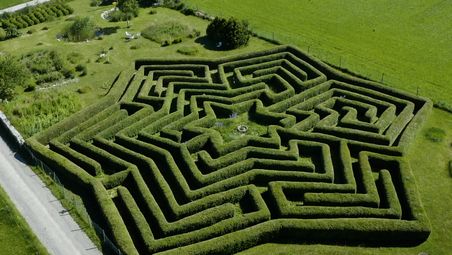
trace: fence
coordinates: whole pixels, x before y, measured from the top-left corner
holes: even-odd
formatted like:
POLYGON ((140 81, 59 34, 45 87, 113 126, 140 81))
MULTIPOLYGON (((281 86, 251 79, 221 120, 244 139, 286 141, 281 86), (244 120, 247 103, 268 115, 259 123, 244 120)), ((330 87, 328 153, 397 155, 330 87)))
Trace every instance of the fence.
MULTIPOLYGON (((257 37, 278 44, 290 44, 295 45, 302 50, 319 59, 333 66, 358 74, 364 78, 402 89, 414 94, 431 98, 436 103, 444 103, 448 105, 452 105, 452 101, 444 92, 444 87, 429 79, 430 76, 422 76, 417 74, 419 70, 411 69, 400 70, 398 65, 394 63, 389 64, 382 60, 374 59, 369 59, 359 55, 359 53, 353 54, 349 50, 345 50, 337 47, 325 46, 329 41, 315 41, 311 38, 305 37, 301 31, 298 36, 293 33, 287 34, 280 32, 266 30, 260 27, 251 25, 250 29, 257 37), (427 86, 422 86, 425 84, 430 84, 427 86)), ((227 17, 231 14, 220 11, 209 10, 208 12, 199 9, 198 5, 184 2, 187 7, 211 17, 227 17)))
MULTIPOLYGON (((102 241, 102 246, 112 253, 118 255, 123 255, 120 249, 116 247, 116 246, 106 234, 106 233, 97 223, 92 220, 87 211, 81 199, 76 196, 72 193, 67 190, 64 186, 59 179, 57 174, 49 167, 43 162, 40 159, 36 158, 32 151, 25 145, 25 141, 21 135, 11 124, 7 117, 0 110, 0 125, 7 129, 8 133, 7 135, 10 137, 17 146, 23 148, 26 153, 28 153, 34 164, 44 171, 45 174, 50 177, 60 190, 59 190, 62 195, 59 199, 68 201, 76 211, 77 215, 89 226, 93 228, 102 241)), ((4 210, 1 207, 0 210, 4 210)))
POLYGON ((35 157, 32 151, 24 145, 25 150, 30 156, 34 164, 40 168, 46 175, 52 179, 59 189, 61 196, 57 199, 66 200, 72 205, 72 209, 74 209, 79 217, 88 225, 93 228, 101 240, 103 247, 114 254, 121 255, 123 254, 120 249, 116 247, 116 246, 106 234, 105 230, 99 226, 96 222, 92 220, 87 211, 81 199, 76 196, 72 193, 68 191, 58 178, 58 176, 52 169, 39 159, 35 157))

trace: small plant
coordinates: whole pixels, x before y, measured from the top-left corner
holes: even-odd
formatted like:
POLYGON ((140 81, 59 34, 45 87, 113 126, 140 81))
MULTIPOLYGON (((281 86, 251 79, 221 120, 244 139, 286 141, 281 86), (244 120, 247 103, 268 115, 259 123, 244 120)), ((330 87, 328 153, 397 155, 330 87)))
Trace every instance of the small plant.
POLYGON ((82 64, 78 64, 75 68, 76 71, 80 73, 80 76, 86 76, 87 74, 87 66, 82 64))
POLYGON ((41 29, 45 31, 49 30, 50 29, 46 26, 45 26, 41 29))
POLYGON ((162 42, 161 45, 163 47, 165 47, 171 45, 171 42, 168 40, 166 40, 162 42))
POLYGON ((181 38, 177 38, 173 40, 172 43, 173 44, 177 44, 182 42, 182 39, 181 38))
POLYGON ((78 17, 76 18, 75 18, 74 22, 68 26, 66 28, 63 33, 68 40, 70 41, 79 42, 88 40, 94 38, 96 34, 96 25, 92 19, 88 17, 78 17))
POLYGON ((452 160, 450 160, 448 165, 449 173, 450 177, 452 177, 452 160))
POLYGON ((180 48, 176 51, 179 53, 185 55, 192 56, 197 55, 199 51, 197 47, 193 46, 185 46, 180 48))
POLYGON ((28 92, 35 91, 36 89, 36 85, 34 84, 29 84, 24 90, 24 92, 28 92))
POLYGON ((167 46, 173 43, 177 43, 183 39, 189 37, 193 34, 196 34, 196 30, 192 29, 188 26, 184 24, 174 21, 170 21, 161 23, 154 24, 144 29, 140 34, 145 38, 154 41, 161 44, 163 46, 167 46))
POLYGON ((27 32, 27 34, 32 34, 36 32, 36 29, 32 28, 33 29, 29 29, 27 32))
POLYGON ((141 47, 138 45, 133 45, 129 47, 131 48, 129 49, 134 50, 138 49, 141 47))
POLYGON ((90 87, 82 87, 77 89, 77 93, 81 94, 85 94, 89 92, 91 90, 90 87))
POLYGON ((153 15, 157 14, 157 11, 155 9, 151 9, 148 14, 153 15))
POLYGON ((445 131, 441 129, 436 127, 432 127, 427 130, 425 134, 426 138, 433 142, 434 142, 438 143, 443 141, 446 135, 445 131))

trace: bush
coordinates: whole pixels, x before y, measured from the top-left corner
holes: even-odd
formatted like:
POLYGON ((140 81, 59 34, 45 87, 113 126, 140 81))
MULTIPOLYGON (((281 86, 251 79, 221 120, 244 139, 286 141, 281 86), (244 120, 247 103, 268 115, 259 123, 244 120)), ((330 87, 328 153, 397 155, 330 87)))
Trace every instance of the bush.
POLYGON ((245 45, 248 43, 251 33, 248 26, 248 23, 244 21, 240 21, 232 17, 227 20, 223 18, 216 18, 209 24, 207 28, 206 33, 209 38, 216 43, 221 43, 221 48, 226 49, 234 49, 245 45))
POLYGON ((87 75, 87 66, 85 65, 80 64, 76 66, 75 69, 76 71, 80 73, 80 76, 84 76, 87 75))
POLYGON ((437 142, 438 143, 443 141, 446 136, 446 135, 445 131, 441 129, 436 127, 432 127, 427 130, 425 134, 426 138, 433 142, 437 142))
POLYGON ((64 30, 64 34, 66 38, 70 41, 79 42, 88 40, 94 38, 96 34, 96 25, 92 19, 88 17, 77 17, 72 24, 71 24, 64 30))
POLYGON ((19 61, 15 58, 9 55, 0 55, 0 99, 5 99, 10 100, 15 96, 16 87, 21 86, 26 86, 32 84, 32 80, 31 75, 27 68, 19 61))
POLYGON ((198 54, 199 51, 198 48, 197 48, 193 46, 189 47, 191 46, 184 46, 186 47, 182 47, 177 50, 177 52, 184 55, 193 56, 197 54, 198 54))
POLYGON ((169 45, 174 42, 174 43, 182 41, 182 38, 186 38, 192 36, 190 35, 196 34, 196 30, 192 29, 186 25, 178 22, 173 21, 165 22, 164 23, 154 24, 144 29, 141 33, 144 38, 154 41, 161 44, 165 46, 169 45))
POLYGON ((81 94, 85 94, 89 92, 91 89, 88 87, 82 87, 77 89, 77 93, 81 94))
POLYGON ((37 31, 35 30, 37 29, 31 28, 33 29, 29 29, 27 32, 27 34, 32 34, 37 31))
POLYGON ((2 28, 0 28, 0 41, 3 41, 7 39, 7 35, 6 31, 2 28))

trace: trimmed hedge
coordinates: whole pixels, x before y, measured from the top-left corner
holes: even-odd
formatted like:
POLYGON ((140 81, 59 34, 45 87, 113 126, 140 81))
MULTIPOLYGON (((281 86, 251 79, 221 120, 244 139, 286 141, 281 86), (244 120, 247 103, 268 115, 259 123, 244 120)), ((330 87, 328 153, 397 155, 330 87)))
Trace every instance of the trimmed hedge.
POLYGON ((13 13, 9 13, 0 15, 0 22, 3 28, 5 29, 13 25, 19 28, 24 28, 48 21, 52 17, 59 17, 69 15, 73 13, 73 9, 63 1, 52 1, 49 2, 30 7, 17 11, 13 13))
POLYGON ((427 238, 430 232, 428 220, 419 201, 410 167, 402 157, 431 108, 431 101, 342 73, 290 46, 282 46, 264 51, 217 59, 187 59, 177 60, 153 59, 136 61, 135 66, 117 76, 105 99, 27 141, 36 153, 63 174, 63 181, 79 180, 72 184, 76 189, 79 185, 94 194, 106 227, 125 254, 232 254, 265 242, 338 242, 386 245, 397 242, 404 245, 418 244, 427 238), (266 127, 265 132, 237 134, 236 138, 226 139, 228 132, 236 132, 238 125, 266 127), (226 123, 231 127, 221 128, 226 123))

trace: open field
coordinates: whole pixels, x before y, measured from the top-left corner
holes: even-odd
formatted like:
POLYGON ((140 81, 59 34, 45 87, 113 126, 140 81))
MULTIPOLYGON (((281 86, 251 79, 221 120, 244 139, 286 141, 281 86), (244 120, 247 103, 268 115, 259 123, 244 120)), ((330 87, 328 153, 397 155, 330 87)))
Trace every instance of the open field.
POLYGON ((270 38, 274 38, 286 44, 293 44, 335 65, 344 67, 358 73, 380 81, 384 72, 384 82, 390 85, 416 94, 419 87, 419 95, 430 97, 435 101, 444 101, 452 105, 452 87, 449 80, 452 75, 452 32, 452 2, 443 0, 415 1, 410 2, 385 0, 357 1, 340 1, 330 0, 324 1, 256 0, 185 0, 191 6, 219 16, 234 16, 248 20, 257 33, 270 38))
POLYGON ((0 242, 1 246, 0 250, 0 254, 4 255, 13 254, 21 255, 38 254, 48 254, 46 250, 32 232, 25 221, 9 199, 7 195, 0 186, 0 242))
POLYGON ((28 0, 2 0, 0 3, 0 10, 6 8, 23 3, 28 2, 28 0))
POLYGON ((127 69, 117 78, 108 95, 99 102, 27 140, 37 157, 54 169, 63 183, 83 197, 96 221, 101 222, 126 254, 230 254, 268 242, 299 243, 355 244, 385 246, 416 246, 429 238, 431 227, 420 200, 410 166, 405 158, 417 132, 428 116, 432 106, 429 101, 367 81, 343 74, 291 47, 281 47, 234 57, 203 59, 145 59, 136 61, 134 70, 127 69), (238 135, 228 126, 239 124, 249 126, 249 131, 238 135))

